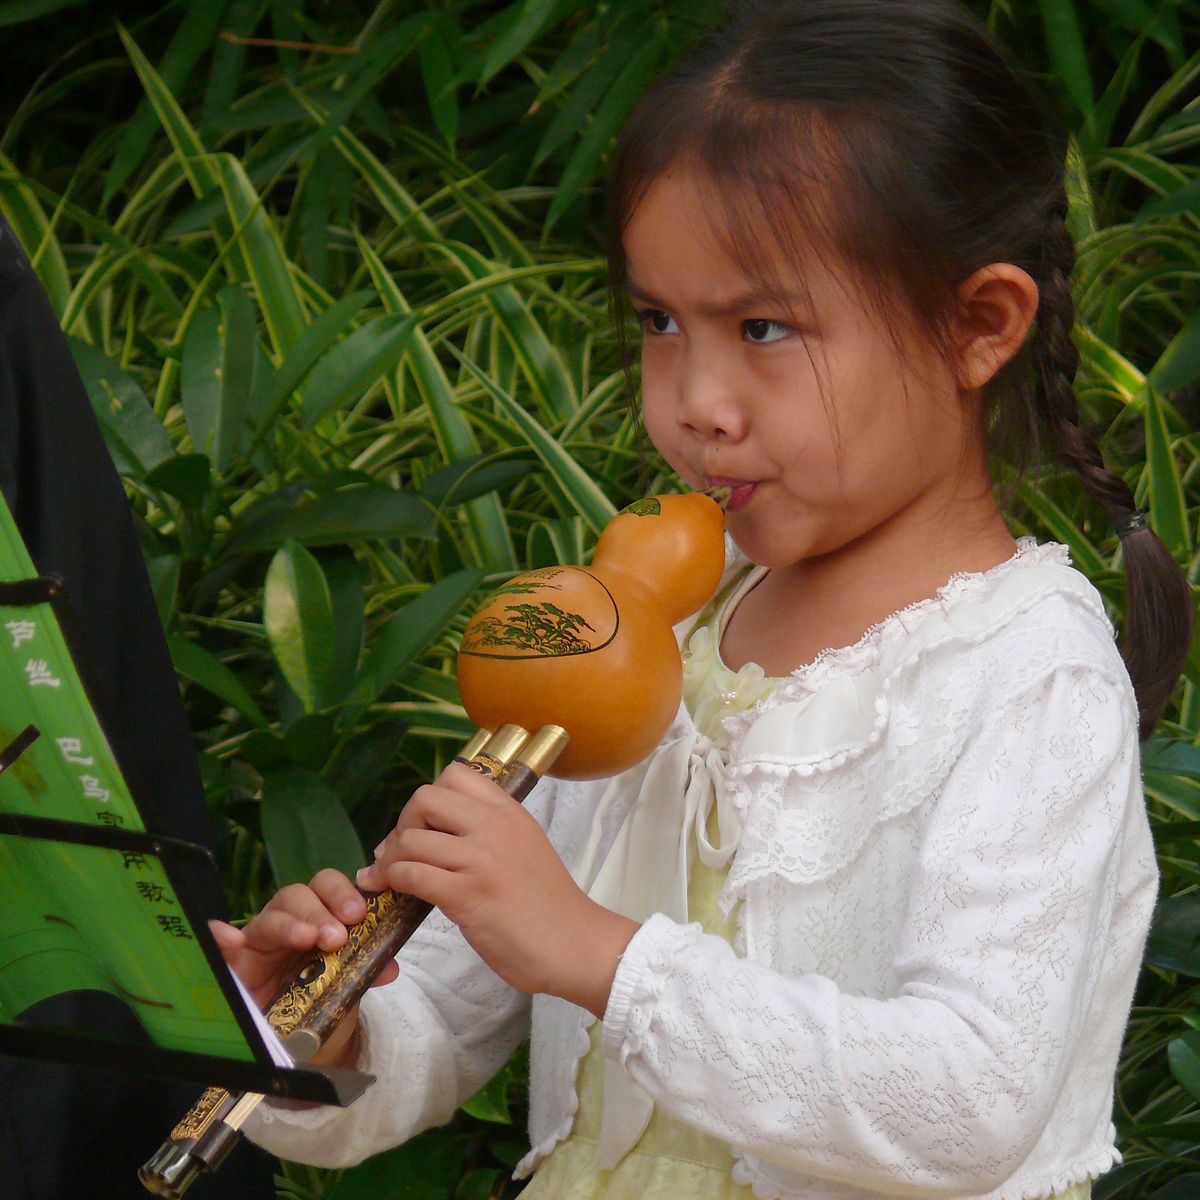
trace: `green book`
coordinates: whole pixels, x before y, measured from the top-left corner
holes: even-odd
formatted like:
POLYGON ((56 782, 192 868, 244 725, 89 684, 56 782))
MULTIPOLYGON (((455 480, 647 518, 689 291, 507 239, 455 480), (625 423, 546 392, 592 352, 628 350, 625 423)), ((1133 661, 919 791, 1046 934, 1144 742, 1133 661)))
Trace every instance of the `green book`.
POLYGON ((0 496, 0 1051, 118 1068, 247 1091, 339 1104, 349 1102, 347 1073, 294 1066, 277 1048, 262 1018, 245 999, 188 892, 188 871, 218 872, 207 849, 161 834, 139 804, 111 749, 80 675, 85 653, 60 579, 38 576, 8 506, 0 496), (108 992, 130 1006, 152 1043, 148 1048, 47 1027, 23 1017, 31 1007, 56 994, 83 990, 108 992))

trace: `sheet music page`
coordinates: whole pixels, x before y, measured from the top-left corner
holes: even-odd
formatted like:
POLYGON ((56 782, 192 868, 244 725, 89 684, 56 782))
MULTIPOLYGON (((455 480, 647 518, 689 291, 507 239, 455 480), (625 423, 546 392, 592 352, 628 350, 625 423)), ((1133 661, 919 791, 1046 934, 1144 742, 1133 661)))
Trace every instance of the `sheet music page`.
POLYGON ((284 1047, 278 1036, 256 1004, 235 972, 230 967, 230 973, 245 1004, 252 1017, 257 1028, 269 1050, 274 1064, 279 1067, 290 1068, 296 1064, 284 1047))

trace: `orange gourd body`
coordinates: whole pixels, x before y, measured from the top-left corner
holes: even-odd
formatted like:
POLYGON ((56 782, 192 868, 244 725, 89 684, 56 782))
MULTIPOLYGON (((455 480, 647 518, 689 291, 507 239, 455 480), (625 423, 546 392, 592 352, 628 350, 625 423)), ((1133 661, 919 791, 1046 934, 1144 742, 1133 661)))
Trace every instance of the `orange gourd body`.
POLYGON ((572 739, 550 773, 563 778, 586 779, 615 774, 640 761, 657 745, 678 709, 682 687, 682 665, 672 626, 698 610, 713 595, 724 566, 723 512, 713 500, 701 493, 650 497, 616 515, 599 538, 591 567, 558 566, 520 574, 491 594, 467 626, 458 656, 457 677, 464 706, 473 723, 490 729, 511 721, 533 731, 547 722, 564 726, 572 739))

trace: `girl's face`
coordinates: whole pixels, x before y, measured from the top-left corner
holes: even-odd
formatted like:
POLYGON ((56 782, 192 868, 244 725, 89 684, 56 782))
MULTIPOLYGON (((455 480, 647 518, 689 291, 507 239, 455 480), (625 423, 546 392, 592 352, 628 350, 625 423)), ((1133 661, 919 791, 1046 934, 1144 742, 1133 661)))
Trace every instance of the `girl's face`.
POLYGON ((777 569, 832 551, 894 522, 922 521, 937 531, 937 507, 955 494, 955 477, 973 406, 963 403, 951 373, 922 337, 902 326, 908 348, 901 358, 843 274, 830 275, 816 253, 780 271, 786 289, 802 297, 804 279, 821 327, 808 320, 795 324, 775 304, 751 297, 755 284, 722 248, 710 225, 713 207, 685 168, 671 168, 651 184, 624 234, 629 292, 642 324, 643 417, 650 437, 668 463, 695 489, 723 482, 735 485, 726 527, 752 561, 777 569), (822 402, 817 371, 821 370, 830 415, 822 402))

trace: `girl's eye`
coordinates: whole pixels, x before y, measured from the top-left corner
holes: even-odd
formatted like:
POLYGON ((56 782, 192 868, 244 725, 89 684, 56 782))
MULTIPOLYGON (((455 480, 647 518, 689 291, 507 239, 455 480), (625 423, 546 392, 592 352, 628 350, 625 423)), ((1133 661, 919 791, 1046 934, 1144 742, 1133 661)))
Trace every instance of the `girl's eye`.
POLYGON ((752 319, 744 322, 744 329, 750 336, 750 340, 759 344, 768 344, 787 336, 789 331, 787 326, 779 322, 767 319, 752 319), (777 331, 775 336, 767 336, 772 330, 777 331))
POLYGON ((638 318, 644 328, 654 336, 664 334, 672 331, 662 326, 670 323, 673 319, 668 314, 660 310, 645 309, 638 312, 638 318))

